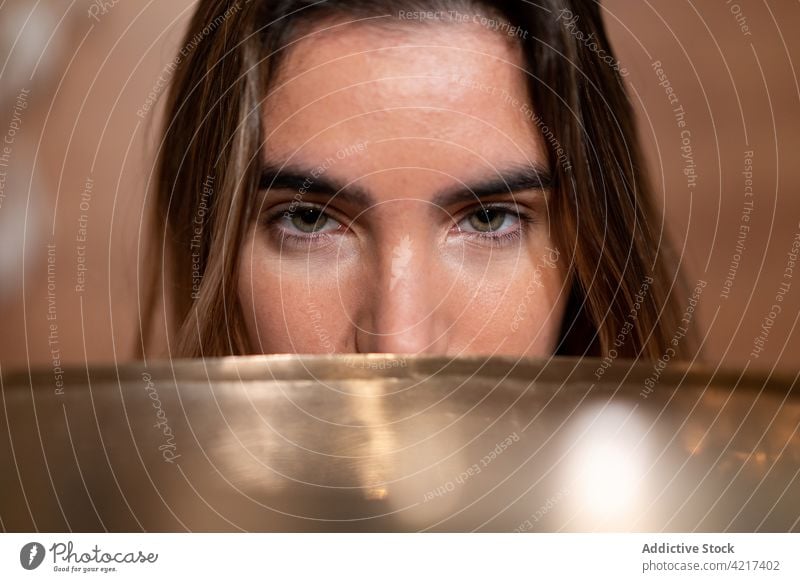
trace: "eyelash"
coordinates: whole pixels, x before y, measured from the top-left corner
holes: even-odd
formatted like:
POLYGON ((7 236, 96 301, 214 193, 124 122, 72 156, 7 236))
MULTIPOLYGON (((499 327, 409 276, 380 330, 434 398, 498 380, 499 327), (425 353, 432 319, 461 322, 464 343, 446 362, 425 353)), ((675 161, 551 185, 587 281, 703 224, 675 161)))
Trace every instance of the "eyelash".
MULTIPOLYGON (((482 243, 488 243, 495 247, 500 247, 520 240, 524 231, 538 221, 534 215, 515 207, 510 207, 500 204, 484 204, 467 213, 458 224, 454 227, 459 234, 482 243), (498 234, 489 234, 463 230, 458 225, 464 220, 469 218, 479 211, 491 211, 489 210, 501 211, 519 220, 519 225, 511 231, 498 234)), ((280 243, 301 248, 320 244, 331 241, 331 235, 327 233, 315 233, 304 235, 298 235, 290 233, 284 228, 276 227, 277 223, 284 219, 290 207, 283 207, 270 213, 261 221, 264 227, 271 231, 280 230, 278 239, 280 243)), ((323 207, 311 204, 296 205, 293 210, 295 213, 305 210, 316 210, 325 215, 323 207)), ((336 219, 328 215, 329 219, 339 223, 336 219)))
POLYGON ((295 204, 294 207, 290 206, 282 207, 266 215, 262 221, 263 226, 270 232, 279 231, 278 237, 278 241, 282 245, 292 246, 300 248, 321 244, 323 241, 328 242, 331 238, 328 233, 315 233, 304 235, 298 235, 290 233, 286 228, 276 227, 277 223, 285 219, 286 215, 290 213, 290 207, 293 213, 297 213, 306 210, 314 210, 318 211, 323 215, 327 215, 329 219, 339 222, 324 211, 323 207, 310 204, 303 204, 299 205, 295 204))
POLYGON ((512 207, 501 204, 485 204, 477 207, 472 210, 463 217, 462 221, 481 211, 490 211, 492 210, 501 211, 510 216, 519 220, 518 226, 508 232, 502 232, 495 234, 491 234, 468 231, 461 230, 457 223, 456 227, 457 231, 462 235, 478 241, 478 244, 489 243, 494 247, 502 247, 508 244, 519 241, 525 231, 537 222, 535 215, 529 213, 520 209, 516 206, 512 207))

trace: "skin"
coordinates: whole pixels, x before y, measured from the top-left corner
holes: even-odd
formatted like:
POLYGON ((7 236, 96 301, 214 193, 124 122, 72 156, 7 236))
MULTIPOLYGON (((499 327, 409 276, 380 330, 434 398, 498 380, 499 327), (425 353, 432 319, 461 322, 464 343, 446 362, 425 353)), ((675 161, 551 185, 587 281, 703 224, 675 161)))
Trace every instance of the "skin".
POLYGON ((404 354, 550 356, 556 345, 567 298, 564 256, 552 243, 547 212, 547 155, 530 116, 521 52, 506 37, 475 24, 411 24, 399 27, 327 23, 292 47, 263 109, 265 185, 256 202, 259 218, 250 228, 239 258, 239 298, 254 351, 264 353, 400 353, 404 354))

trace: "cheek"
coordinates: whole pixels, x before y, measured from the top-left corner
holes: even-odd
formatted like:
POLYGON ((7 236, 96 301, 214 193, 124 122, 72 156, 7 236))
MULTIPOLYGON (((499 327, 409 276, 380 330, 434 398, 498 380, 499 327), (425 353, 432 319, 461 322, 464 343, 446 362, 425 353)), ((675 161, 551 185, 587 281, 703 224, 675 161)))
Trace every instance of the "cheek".
POLYGON ((458 283, 449 302, 457 307, 458 313, 451 329, 451 351, 456 352, 538 357, 551 356, 555 349, 566 306, 567 293, 563 267, 548 251, 540 251, 533 255, 518 256, 511 260, 495 259, 486 265, 462 266, 458 283))
POLYGON ((241 254, 239 268, 239 299, 252 349, 255 353, 332 353, 336 351, 343 351, 344 331, 347 327, 342 320, 346 320, 341 308, 340 292, 342 287, 337 281, 337 268, 333 261, 284 260, 263 248, 256 238, 256 242, 248 241, 241 254))
POLYGON ((560 265, 540 263, 530 270, 514 289, 513 300, 508 303, 511 330, 510 345, 524 348, 524 352, 532 356, 541 356, 550 355, 554 352, 563 319, 568 293, 560 265))

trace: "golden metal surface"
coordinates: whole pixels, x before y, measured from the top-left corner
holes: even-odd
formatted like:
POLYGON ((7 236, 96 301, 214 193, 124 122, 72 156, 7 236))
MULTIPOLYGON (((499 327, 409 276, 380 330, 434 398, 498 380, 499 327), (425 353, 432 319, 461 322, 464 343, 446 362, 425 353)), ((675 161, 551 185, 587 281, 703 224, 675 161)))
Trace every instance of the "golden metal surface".
POLYGON ((68 370, 60 390, 50 369, 3 377, 0 431, 0 515, 5 531, 687 531, 800 531, 800 394, 794 377, 670 366, 654 377, 654 365, 617 361, 605 369, 599 360, 556 359, 549 362, 500 358, 411 357, 391 355, 339 356, 263 356, 68 370))

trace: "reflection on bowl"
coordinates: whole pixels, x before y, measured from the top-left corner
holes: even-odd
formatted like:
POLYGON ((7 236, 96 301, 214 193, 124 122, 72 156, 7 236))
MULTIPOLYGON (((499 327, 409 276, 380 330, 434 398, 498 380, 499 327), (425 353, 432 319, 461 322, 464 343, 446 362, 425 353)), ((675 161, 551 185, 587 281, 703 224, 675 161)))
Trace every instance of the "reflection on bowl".
POLYGON ((173 362, 109 369, 67 370, 62 393, 56 393, 50 370, 4 379, 4 414, 0 416, 0 464, 16 469, 0 473, 0 510, 6 530, 141 531, 686 531, 795 531, 800 513, 800 401, 792 379, 672 367, 663 372, 656 390, 641 398, 641 387, 652 367, 617 360, 596 382, 597 360, 520 361, 507 358, 407 357, 405 367, 378 365, 393 355, 355 356, 273 356, 173 362))

